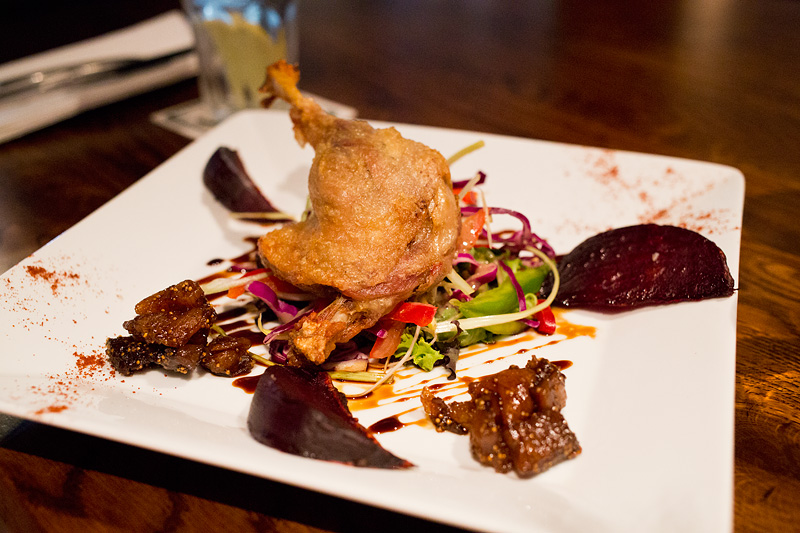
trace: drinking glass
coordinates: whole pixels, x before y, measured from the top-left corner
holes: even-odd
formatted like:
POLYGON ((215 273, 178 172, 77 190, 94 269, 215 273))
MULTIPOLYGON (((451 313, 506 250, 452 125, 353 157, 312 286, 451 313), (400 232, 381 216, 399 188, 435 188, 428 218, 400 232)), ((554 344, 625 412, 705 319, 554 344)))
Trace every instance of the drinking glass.
POLYGON ((298 61, 297 0, 181 0, 194 30, 199 61, 198 81, 201 98, 213 121, 218 122, 235 111, 247 108, 259 107, 261 98, 258 91, 265 79, 266 66, 282 58, 293 63, 298 61))

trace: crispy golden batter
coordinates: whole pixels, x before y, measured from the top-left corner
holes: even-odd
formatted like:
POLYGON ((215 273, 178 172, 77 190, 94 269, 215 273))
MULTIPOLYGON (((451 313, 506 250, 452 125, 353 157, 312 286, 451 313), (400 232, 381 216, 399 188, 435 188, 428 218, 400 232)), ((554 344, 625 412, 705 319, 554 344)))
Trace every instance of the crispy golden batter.
POLYGON ((311 214, 305 221, 287 225, 262 237, 258 249, 263 260, 280 277, 310 292, 345 296, 345 301, 337 300, 336 308, 322 313, 327 324, 315 324, 318 315, 310 316, 293 336, 293 345, 312 362, 319 363, 326 358, 335 343, 347 340, 364 328, 370 326, 398 303, 437 284, 450 269, 460 228, 460 212, 452 191, 448 165, 440 153, 420 143, 403 138, 394 128, 374 129, 366 121, 340 119, 327 114, 311 99, 303 96, 297 89, 298 71, 284 61, 269 66, 264 90, 269 100, 279 97, 290 103, 295 136, 301 145, 308 143, 316 150, 309 176, 311 214))

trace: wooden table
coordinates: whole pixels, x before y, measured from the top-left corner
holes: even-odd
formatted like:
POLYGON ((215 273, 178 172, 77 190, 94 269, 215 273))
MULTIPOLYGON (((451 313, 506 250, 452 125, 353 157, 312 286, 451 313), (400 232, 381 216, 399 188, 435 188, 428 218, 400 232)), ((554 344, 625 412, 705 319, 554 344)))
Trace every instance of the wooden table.
MULTIPOLYGON (((482 131, 712 161, 740 168, 747 178, 739 289, 735 432, 735 530, 740 531, 797 530, 800 516, 800 216, 800 3, 789 0, 727 0, 640 2, 547 1, 338 2, 302 0, 301 45, 304 88, 358 108, 362 117, 482 131)), ((255 478, 4 416, 0 417, 0 531, 128 530, 133 531, 209 530, 354 531, 440 528, 430 523, 255 478)), ((195 81, 188 81, 93 111, 0 147, 0 265, 6 269, 84 217, 186 145, 188 141, 149 123, 150 112, 197 97, 195 81)), ((78 7, 53 1, 12 8, 11 16, 0 17, 3 39, 0 62, 123 26, 178 5, 176 1, 110 3, 96 0, 78 7)))

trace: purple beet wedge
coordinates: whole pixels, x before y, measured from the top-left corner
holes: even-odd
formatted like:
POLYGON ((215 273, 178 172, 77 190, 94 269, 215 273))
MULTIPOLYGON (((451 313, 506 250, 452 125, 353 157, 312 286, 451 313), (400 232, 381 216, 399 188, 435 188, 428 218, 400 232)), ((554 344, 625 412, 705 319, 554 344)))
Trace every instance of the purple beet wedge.
POLYGON ((248 428, 252 436, 263 444, 294 455, 364 467, 395 469, 413 466, 410 462, 395 456, 380 446, 369 431, 358 423, 347 408, 346 399, 333 385, 327 373, 279 365, 268 367, 258 382, 248 416, 248 428))
MULTIPOLYGON (((281 213, 263 194, 258 188, 246 170, 242 161, 237 152, 226 147, 219 147, 211 157, 207 163, 203 173, 203 182, 208 189, 219 202, 230 211, 236 213, 281 213)), ((289 218, 272 218, 272 222, 291 220, 289 218)))
MULTIPOLYGON (((645 224, 610 230, 587 239, 559 261, 561 284, 554 304, 565 307, 615 311, 677 302, 731 296, 734 291, 734 282, 727 265, 725 253, 711 241, 696 232, 679 227, 645 224)), ((550 290, 551 282, 543 290, 550 290)))

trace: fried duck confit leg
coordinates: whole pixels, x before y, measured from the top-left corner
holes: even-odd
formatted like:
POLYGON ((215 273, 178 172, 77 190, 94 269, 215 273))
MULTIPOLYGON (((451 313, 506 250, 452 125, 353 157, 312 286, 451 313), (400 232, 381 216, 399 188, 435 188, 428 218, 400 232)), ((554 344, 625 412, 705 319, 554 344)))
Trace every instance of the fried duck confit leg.
POLYGON ((574 457, 581 452, 581 447, 560 412, 566 403, 565 378, 558 368, 547 360, 533 357, 524 368, 513 366, 508 369, 473 382, 469 385, 470 401, 448 403, 438 398, 426 387, 421 396, 424 409, 438 431, 448 431, 459 434, 469 434, 472 455, 480 463, 503 473, 513 470, 521 477, 532 477, 563 461, 574 457))
POLYGON ((268 102, 278 96, 290 103, 295 136, 301 145, 310 144, 315 151, 308 182, 311 212, 305 221, 286 225, 263 236, 259 242, 259 252, 264 263, 283 279, 311 293, 334 298, 333 303, 321 312, 309 314, 289 336, 293 349, 310 362, 318 364, 325 360, 336 343, 347 341, 364 328, 368 328, 399 303, 438 284, 451 268, 460 227, 460 212, 453 193, 448 165, 440 153, 420 143, 403 138, 394 128, 375 129, 364 121, 339 119, 324 112, 314 100, 302 96, 296 86, 300 73, 284 61, 269 66, 264 89, 268 102))

